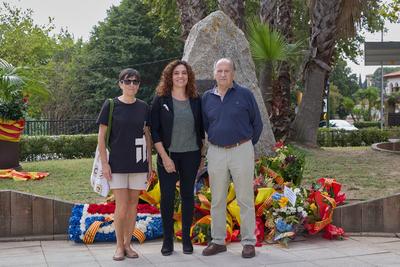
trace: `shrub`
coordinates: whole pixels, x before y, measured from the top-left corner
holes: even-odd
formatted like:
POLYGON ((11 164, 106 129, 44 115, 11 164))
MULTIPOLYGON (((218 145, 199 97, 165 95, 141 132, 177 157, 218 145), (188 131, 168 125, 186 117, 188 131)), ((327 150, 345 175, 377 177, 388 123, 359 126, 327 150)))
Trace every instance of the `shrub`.
POLYGON ((94 153, 97 145, 97 134, 92 134, 90 135, 71 135, 49 136, 23 136, 20 142, 20 147, 21 151, 20 156, 21 161, 45 160, 48 159, 58 159, 62 158, 64 159, 85 158, 94 157, 94 153))
POLYGON ((372 127, 376 127, 379 128, 380 126, 380 122, 378 121, 364 121, 362 122, 354 122, 354 126, 358 128, 359 129, 372 127))
POLYGON ((334 130, 335 129, 320 128, 318 131, 318 145, 326 147, 343 146, 363 146, 370 145, 374 143, 384 142, 388 140, 389 137, 400 137, 400 129, 394 128, 381 130, 377 128, 366 128, 356 131, 334 130))

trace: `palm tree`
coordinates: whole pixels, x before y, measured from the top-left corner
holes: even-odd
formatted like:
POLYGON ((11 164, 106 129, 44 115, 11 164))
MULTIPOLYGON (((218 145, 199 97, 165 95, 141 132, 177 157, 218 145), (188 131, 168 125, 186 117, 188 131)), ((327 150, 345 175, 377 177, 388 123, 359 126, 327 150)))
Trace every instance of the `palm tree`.
POLYGON ((372 119, 372 108, 373 108, 377 105, 379 97, 379 89, 375 87, 369 87, 365 89, 359 89, 355 94, 356 98, 357 98, 362 101, 364 100, 368 102, 368 118, 367 116, 368 121, 371 121, 372 119))
POLYGON ((292 131, 291 135, 294 140, 305 145, 313 146, 317 146, 317 133, 322 106, 321 104, 324 90, 330 71, 331 73, 332 59, 336 43, 339 38, 347 38, 355 35, 355 24, 360 18, 361 12, 365 6, 366 0, 312 0, 310 3, 311 33, 309 44, 309 54, 304 67, 303 73, 305 81, 305 88, 303 97, 297 114, 292 126, 292 131))
POLYGON ((16 68, 11 64, 4 60, 0 58, 0 98, 5 101, 10 101, 15 93, 16 92, 20 91, 22 86, 24 83, 23 79, 17 73, 18 68, 16 68))
POLYGON ((204 0, 176 0, 177 5, 179 10, 181 23, 182 25, 182 37, 185 41, 187 37, 188 36, 191 29, 196 23, 205 17, 206 17, 207 13, 207 8, 206 4, 204 0))
POLYGON ((244 21, 245 13, 244 1, 242 0, 218 0, 220 10, 221 10, 230 17, 233 21, 240 29, 244 30, 245 25, 244 21))
POLYGON ((281 137, 286 133, 286 129, 290 122, 290 118, 289 114, 290 110, 286 108, 288 105, 284 90, 278 80, 278 76, 283 62, 288 60, 297 53, 298 43, 294 44, 288 44, 282 34, 278 30, 270 29, 269 25, 262 23, 257 20, 253 20, 247 25, 248 33, 248 38, 252 55, 256 63, 260 66, 259 81, 263 99, 269 113, 274 133, 276 137, 281 137))
POLYGON ((23 96, 32 95, 41 97, 45 99, 49 96, 49 93, 40 82, 26 78, 22 73, 28 69, 24 68, 17 68, 3 59, 0 58, 0 119, 9 120, 17 120, 23 118, 27 107, 26 102, 27 100, 23 96))
POLYGON ((18 69, 6 61, 0 58, 0 120, 18 120, 23 117, 26 110, 26 106, 23 101, 22 87, 25 83, 21 77, 17 73, 18 69))

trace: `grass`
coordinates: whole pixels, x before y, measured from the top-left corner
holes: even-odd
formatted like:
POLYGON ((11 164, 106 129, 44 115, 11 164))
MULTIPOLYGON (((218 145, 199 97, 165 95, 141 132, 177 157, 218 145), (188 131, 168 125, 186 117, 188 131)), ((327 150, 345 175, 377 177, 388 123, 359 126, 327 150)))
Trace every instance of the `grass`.
MULTIPOLYGON (((327 148, 307 150, 303 150, 306 155, 306 163, 304 174, 303 184, 308 185, 315 181, 318 177, 330 177, 335 178, 343 184, 343 189, 349 199, 357 200, 366 199, 371 199, 398 193, 400 192, 400 155, 386 153, 374 151, 368 147, 346 147, 344 148, 327 148)), ((32 193, 38 195, 53 197, 59 199, 80 203, 94 203, 104 201, 104 199, 93 192, 89 184, 89 179, 92 163, 92 159, 78 159, 74 160, 61 160, 34 162, 26 162, 22 163, 24 171, 43 171, 50 172, 50 175, 44 179, 39 181, 16 182, 12 180, 4 179, 0 180, 0 189, 9 189, 32 193)))
POLYGON ((400 192, 400 155, 375 151, 368 147, 333 147, 305 151, 306 155, 306 163, 303 184, 310 184, 320 177, 328 177, 335 178, 343 185, 342 189, 346 194, 348 199, 359 200, 372 199, 394 194, 400 192))

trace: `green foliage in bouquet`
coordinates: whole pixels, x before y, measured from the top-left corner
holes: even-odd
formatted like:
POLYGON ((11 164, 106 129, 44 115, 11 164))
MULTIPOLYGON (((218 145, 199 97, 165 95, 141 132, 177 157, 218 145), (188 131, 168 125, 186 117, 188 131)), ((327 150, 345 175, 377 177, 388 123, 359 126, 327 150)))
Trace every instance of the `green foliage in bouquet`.
POLYGON ((260 160, 260 166, 263 166, 272 170, 282 177, 285 182, 292 182, 294 185, 299 186, 302 180, 305 162, 305 155, 301 152, 297 150, 291 145, 287 145, 287 146, 280 142, 275 145, 274 149, 277 154, 273 157, 262 157, 260 160))

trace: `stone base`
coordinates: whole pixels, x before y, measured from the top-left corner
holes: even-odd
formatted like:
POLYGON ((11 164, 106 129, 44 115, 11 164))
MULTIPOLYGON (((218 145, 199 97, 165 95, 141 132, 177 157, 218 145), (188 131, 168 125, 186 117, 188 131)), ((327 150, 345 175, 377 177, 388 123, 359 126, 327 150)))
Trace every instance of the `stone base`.
POLYGON ((15 169, 21 169, 21 167, 19 163, 20 146, 19 142, 12 142, 4 141, 0 140, 0 169, 8 169, 12 168, 15 169))

